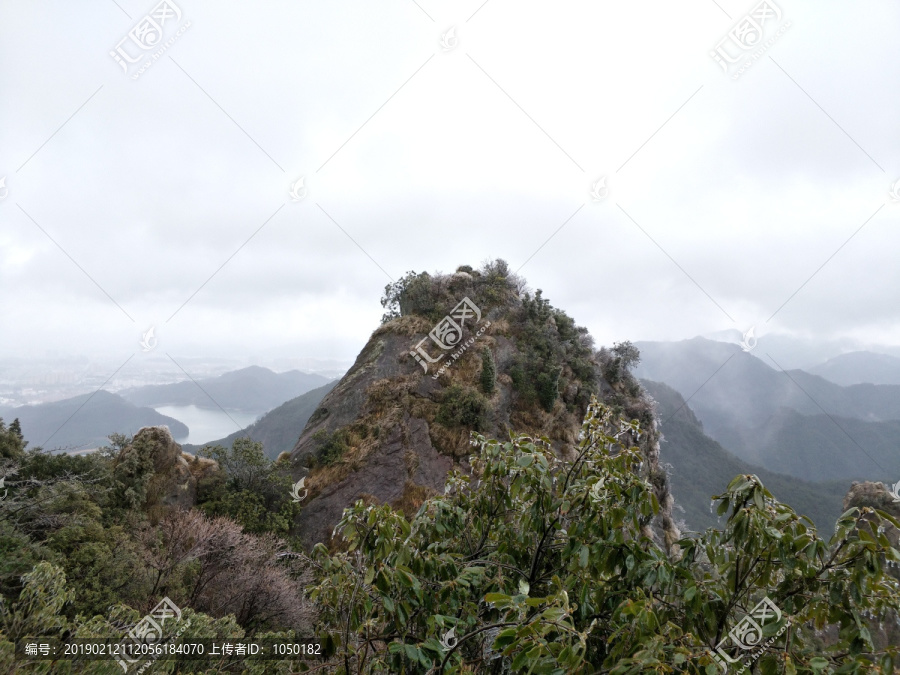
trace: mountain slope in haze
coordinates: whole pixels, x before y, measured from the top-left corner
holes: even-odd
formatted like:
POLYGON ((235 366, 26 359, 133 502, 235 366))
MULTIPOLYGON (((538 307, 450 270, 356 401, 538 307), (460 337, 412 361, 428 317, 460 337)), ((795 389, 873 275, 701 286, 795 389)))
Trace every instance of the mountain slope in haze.
POLYGON ((871 476, 885 480, 900 478, 900 420, 870 422, 834 415, 802 415, 793 410, 785 408, 779 410, 767 423, 759 428, 755 434, 760 442, 759 462, 772 470, 815 481, 871 476))
POLYGON ((305 373, 295 370, 280 374, 256 365, 211 378, 160 385, 148 385, 124 390, 119 394, 136 405, 154 407, 195 405, 202 408, 218 407, 255 412, 267 411, 289 400, 327 383, 329 379, 320 375, 305 373))
POLYGON ((806 369, 812 374, 820 376, 839 385, 846 386, 866 383, 871 384, 900 385, 900 358, 895 356, 867 351, 857 351, 839 355, 820 364, 806 369))
POLYGON ((688 528, 696 531, 720 525, 716 516, 710 509, 712 495, 723 493, 729 482, 736 476, 742 474, 755 474, 778 500, 791 505, 797 512, 810 518, 821 532, 829 533, 841 512, 841 501, 851 484, 850 480, 816 483, 773 472, 740 460, 703 432, 703 426, 678 392, 663 383, 641 380, 641 384, 657 403, 657 413, 661 421, 662 442, 661 453, 669 470, 673 496, 678 510, 682 510, 688 528))
POLYGON ((92 394, 87 394, 59 401, 13 408, 0 409, 0 417, 10 423, 15 417, 20 420, 23 435, 32 447, 42 446, 46 449, 82 450, 108 445, 108 435, 115 433, 134 435, 141 427, 158 426, 167 426, 175 436, 187 435, 189 430, 183 423, 147 407, 139 407, 116 394, 101 390, 92 394))
POLYGON ((270 459, 275 459, 283 452, 290 452, 298 438, 298 429, 302 429, 327 393, 337 384, 336 380, 290 400, 271 410, 258 420, 244 429, 219 440, 199 445, 182 444, 184 451, 196 454, 199 449, 205 446, 218 445, 230 448, 237 438, 249 436, 252 440, 262 442, 265 453, 270 459))
POLYGON ((814 462, 823 473, 815 474, 820 478, 863 478, 885 479, 884 473, 900 469, 900 460, 885 448, 896 448, 900 440, 894 420, 900 420, 900 386, 861 384, 844 387, 800 370, 781 371, 733 345, 699 338, 677 342, 640 342, 641 362, 634 371, 639 377, 668 384, 686 398, 703 425, 705 433, 745 461, 805 479, 810 478, 810 462, 814 462), (853 442, 841 432, 839 418, 855 418, 854 431, 865 440, 853 442), (873 463, 858 446, 866 448, 868 443, 885 460, 873 463), (820 437, 839 434, 844 437, 823 445, 819 441, 820 437), (789 409, 811 420, 790 416, 789 409), (803 460, 794 448, 802 449, 803 460), (771 464, 777 457, 778 465, 771 464))

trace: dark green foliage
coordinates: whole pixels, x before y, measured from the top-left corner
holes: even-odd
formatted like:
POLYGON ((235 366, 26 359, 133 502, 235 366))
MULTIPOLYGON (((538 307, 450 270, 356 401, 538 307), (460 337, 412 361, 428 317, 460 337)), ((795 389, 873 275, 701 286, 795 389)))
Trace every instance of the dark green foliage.
POLYGON ((147 497, 147 489, 154 473, 154 445, 153 440, 149 434, 145 434, 130 442, 116 457, 113 461, 113 488, 112 495, 113 503, 120 508, 129 509, 139 508, 143 506, 147 497))
POLYGON ((8 608, 0 605, 0 634, 13 641, 29 636, 58 637, 67 626, 61 610, 72 599, 72 593, 66 590, 66 577, 62 570, 46 562, 41 562, 35 566, 33 570, 23 576, 23 588, 17 600, 8 608))
POLYGON ((122 526, 128 519, 128 510, 121 507, 113 491, 114 481, 111 457, 99 453, 78 456, 31 450, 23 455, 16 472, 12 491, 0 504, 0 590, 7 598, 14 597, 20 588, 19 577, 43 559, 56 564, 75 585, 72 600, 65 608, 67 615, 102 613, 113 602, 138 600, 142 592, 140 578, 134 574, 140 566, 135 546, 122 526))
POLYGON ((457 276, 438 275, 432 276, 426 272, 418 273, 411 271, 399 280, 386 286, 381 303, 386 310, 381 323, 386 323, 398 317, 414 315, 423 317, 432 322, 437 322, 449 313, 466 296, 479 307, 483 315, 492 308, 509 304, 517 300, 523 281, 511 272, 506 262, 499 259, 484 264, 480 271, 473 270, 470 266, 459 267, 457 276))
POLYGON ((631 367, 640 363, 640 351, 629 341, 615 343, 612 349, 602 347, 599 353, 602 373, 607 382, 612 385, 624 381, 631 367))
POLYGON ((1 417, 0 420, 0 459, 13 460, 21 459, 24 453, 27 444, 24 440, 18 418, 14 419, 7 429, 1 417))
POLYGON ((387 285, 381 302, 386 311, 382 318, 382 323, 386 323, 395 318, 412 314, 418 314, 427 318, 435 318, 435 295, 432 291, 431 284, 431 277, 426 271, 419 274, 410 270, 406 275, 399 280, 387 285))
POLYGON ((284 464, 277 465, 265 455, 262 444, 245 437, 234 440, 231 449, 220 446, 206 446, 200 453, 217 461, 222 470, 199 482, 197 499, 198 507, 209 516, 225 516, 240 524, 246 532, 287 534, 301 508, 290 498, 291 479, 284 464))
POLYGON ((482 351, 481 357, 482 359, 482 367, 480 377, 480 383, 482 391, 489 396, 494 392, 496 384, 496 368, 492 354, 490 349, 486 347, 482 351))
MULTIPOLYGON (((713 659, 715 646, 766 597, 779 609, 761 619, 768 643, 753 673, 891 673, 900 656, 899 647, 876 645, 869 628, 894 623, 900 606, 900 584, 885 571, 884 560, 900 561, 883 527, 900 524, 887 513, 851 508, 822 539, 808 521, 774 499, 755 475, 738 475, 715 500, 725 528, 680 541, 680 555, 669 555, 643 526, 659 508, 652 485, 632 469, 642 456, 635 444, 642 432, 639 422, 617 419, 606 405, 591 403, 572 462, 561 459, 546 440, 517 435, 504 443, 474 435, 470 471, 451 473, 445 493, 427 500, 411 521, 389 506, 358 503, 346 510, 337 530, 346 543, 346 552, 330 553, 322 544, 316 547, 318 578, 310 593, 320 609, 319 634, 342 634, 334 673, 515 673, 594 674, 683 673, 712 675, 722 671, 713 659), (449 649, 440 643, 451 629, 458 640, 449 649)), ((750 651, 738 651, 726 640, 725 649, 749 659, 750 651)))
POLYGON ((93 454, 81 455, 72 455, 64 453, 55 454, 41 451, 31 451, 25 456, 18 473, 18 478, 42 481, 78 476, 82 476, 96 479, 101 477, 108 478, 110 470, 110 463, 103 458, 93 454))
POLYGON ((486 426, 489 407, 485 397, 474 389, 457 385, 451 385, 444 393, 436 417, 437 421, 447 427, 462 427, 477 431, 483 430, 486 426))
POLYGON ((570 383, 563 375, 567 366, 577 386, 575 395, 565 402, 569 409, 583 412, 591 394, 596 392, 592 351, 593 343, 585 328, 577 326, 571 318, 562 311, 552 307, 539 288, 533 298, 526 292, 515 320, 515 331, 519 353, 510 368, 509 373, 515 389, 526 403, 537 402, 548 412, 552 410, 561 390, 565 391, 570 383))
POLYGON ((560 367, 555 367, 547 371, 541 372, 538 374, 535 387, 538 400, 545 411, 550 412, 553 408, 554 404, 558 397, 559 378, 562 370, 560 367))
MULTIPOLYGON (((290 498, 291 479, 273 468, 260 447, 246 439, 235 443, 235 450, 210 449, 227 471, 206 471, 213 476, 200 489, 206 511, 227 514, 241 523, 224 518, 209 519, 197 510, 162 509, 152 522, 143 509, 149 480, 155 480, 152 449, 139 441, 136 448, 123 436, 113 436, 112 447, 85 456, 55 455, 37 450, 15 453, 19 461, 5 466, 8 493, 0 493, 0 671, 108 674, 120 668, 111 661, 57 662, 48 669, 14 664, 12 640, 23 636, 120 638, 164 595, 169 595, 191 620, 193 629, 185 636, 239 638, 247 631, 294 628, 308 636, 301 580, 291 571, 293 558, 283 558, 286 544, 271 534, 258 535, 247 532, 287 532, 300 508, 290 498)), ((208 672, 209 662, 182 663, 178 672, 208 672)), ((285 664, 268 663, 274 670, 259 668, 255 672, 287 672, 285 664)), ((173 454, 156 456, 161 474, 173 454)))
POLYGON ((0 522, 0 594, 4 597, 15 597, 21 587, 20 578, 34 567, 47 552, 24 533, 4 520, 0 522))
POLYGON ((476 282, 477 296, 482 308, 504 305, 513 297, 518 295, 518 289, 524 283, 510 271, 507 262, 501 259, 497 259, 484 265, 476 282))
POLYGON ((315 455, 308 459, 309 466, 327 466, 339 461, 350 448, 349 441, 349 431, 343 427, 330 434, 325 429, 321 429, 313 435, 313 439, 320 444, 315 455))

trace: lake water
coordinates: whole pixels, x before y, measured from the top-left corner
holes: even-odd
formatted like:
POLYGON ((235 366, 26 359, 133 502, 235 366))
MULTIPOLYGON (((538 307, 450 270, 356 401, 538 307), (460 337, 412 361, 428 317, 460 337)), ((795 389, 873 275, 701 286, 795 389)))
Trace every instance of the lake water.
POLYGON ((155 408, 157 412, 178 420, 188 426, 190 432, 186 438, 175 438, 180 443, 201 444, 221 439, 247 426, 264 413, 229 410, 225 412, 218 408, 201 408, 194 405, 188 406, 163 406, 155 408))

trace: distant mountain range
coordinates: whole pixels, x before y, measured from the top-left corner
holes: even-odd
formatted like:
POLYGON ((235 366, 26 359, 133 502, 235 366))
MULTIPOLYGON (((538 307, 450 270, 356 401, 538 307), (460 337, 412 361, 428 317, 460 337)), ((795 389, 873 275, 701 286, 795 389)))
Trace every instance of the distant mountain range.
POLYGON ((226 373, 217 377, 160 385, 148 385, 124 390, 120 392, 123 397, 136 405, 153 407, 194 405, 205 408, 218 408, 257 412, 269 410, 287 401, 329 382, 328 378, 320 375, 305 373, 295 370, 279 374, 257 365, 226 373))
POLYGON ((900 474, 900 385, 878 384, 855 384, 844 387, 802 370, 779 370, 777 359, 753 357, 736 345, 700 338, 676 342, 635 342, 641 353, 641 363, 634 369, 637 377, 667 384, 688 400, 708 435, 744 461, 807 480, 867 479, 887 480, 900 474))
POLYGON ((237 438, 249 436, 252 440, 262 442, 265 454, 273 460, 281 453, 290 451, 296 442, 299 434, 326 394, 333 389, 338 381, 333 381, 288 401, 270 411, 261 418, 243 430, 231 434, 225 438, 200 445, 183 444, 184 451, 196 454, 201 447, 218 444, 229 449, 237 438))
POLYGON ((843 354, 830 359, 823 363, 808 369, 810 373, 820 376, 830 381, 843 386, 866 383, 877 384, 900 385, 900 358, 891 355, 862 351, 843 354))
POLYGON ((270 411, 274 414, 264 423, 264 418, 247 428, 260 435, 268 447, 290 450, 296 440, 297 432, 295 428, 288 432, 294 436, 286 440, 279 438, 278 422, 285 422, 285 429, 296 423, 301 428, 330 387, 312 395, 307 403, 304 394, 333 383, 323 376, 295 371, 276 373, 265 368, 253 366, 210 378, 164 385, 149 385, 130 389, 114 394, 103 390, 55 402, 25 406, 0 408, 0 417, 9 422, 16 418, 20 420, 24 436, 32 447, 46 445, 46 449, 76 451, 108 445, 108 435, 115 432, 133 436, 143 426, 167 425, 175 439, 187 436, 190 428, 178 420, 157 412, 153 407, 194 405, 203 408, 217 408, 244 411, 270 411))
POLYGON ((815 483, 773 472, 740 460, 704 433, 702 424, 680 394, 666 384, 641 379, 642 386, 656 402, 663 435, 660 452, 661 459, 669 470, 672 491, 677 511, 684 511, 678 517, 684 518, 689 529, 698 530, 722 525, 710 508, 712 496, 723 492, 731 479, 740 474, 755 474, 778 500, 791 505, 799 514, 808 516, 822 530, 832 527, 841 512, 842 499, 852 483, 849 479, 824 483, 815 483))
POLYGON ((185 436, 189 429, 176 419, 161 414, 151 408, 137 406, 118 395, 101 390, 91 394, 87 394, 55 402, 9 408, 0 408, 0 416, 7 422, 19 418, 24 437, 31 447, 76 451, 100 447, 109 444, 108 435, 115 432, 132 435, 144 426, 167 425, 174 436, 185 436))
MULTIPOLYGON (((877 356, 889 355, 900 359, 900 346, 867 343, 851 338, 825 339, 799 337, 783 334, 754 331, 755 335, 749 344, 757 344, 749 354, 765 360, 768 353, 785 369, 802 369, 811 372, 819 365, 826 361, 849 353, 866 351, 877 356)), ((712 340, 739 345, 744 338, 744 332, 734 329, 728 329, 707 334, 702 337, 712 340)), ((880 382, 866 379, 858 382, 846 382, 850 384, 865 382, 880 384, 900 384, 900 381, 880 382)))

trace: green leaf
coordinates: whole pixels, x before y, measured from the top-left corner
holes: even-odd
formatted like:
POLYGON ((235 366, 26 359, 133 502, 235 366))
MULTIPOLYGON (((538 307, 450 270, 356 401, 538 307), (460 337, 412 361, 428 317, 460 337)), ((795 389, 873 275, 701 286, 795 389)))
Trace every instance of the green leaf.
POLYGON ((820 672, 829 666, 829 661, 822 657, 812 657, 809 662, 810 667, 814 669, 816 672, 820 672))

